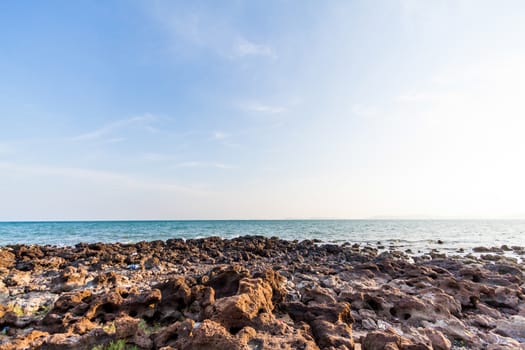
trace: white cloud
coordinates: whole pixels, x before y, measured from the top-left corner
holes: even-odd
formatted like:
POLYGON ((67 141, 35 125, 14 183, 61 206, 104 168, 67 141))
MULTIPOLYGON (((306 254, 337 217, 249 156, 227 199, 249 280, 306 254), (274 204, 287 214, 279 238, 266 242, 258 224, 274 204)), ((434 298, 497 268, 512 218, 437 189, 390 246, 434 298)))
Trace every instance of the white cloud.
POLYGON ((116 172, 107 171, 72 167, 62 167, 42 165, 30 165, 7 162, 0 162, 0 169, 27 174, 32 177, 37 176, 50 176, 64 178, 75 179, 85 181, 100 183, 112 183, 116 185, 140 189, 146 189, 164 191, 169 191, 182 192, 190 194, 205 194, 202 190, 187 186, 183 186, 178 184, 143 180, 130 175, 116 172))
POLYGON ((172 161, 178 158, 177 156, 171 154, 157 153, 147 152, 149 153, 143 153, 139 155, 140 158, 147 161, 172 161))
POLYGON ((208 51, 227 59, 240 59, 257 56, 271 58, 278 57, 275 51, 269 44, 263 44, 246 39, 242 34, 240 30, 232 25, 233 21, 227 18, 225 14, 221 15, 215 12, 209 11, 205 8, 191 8, 191 6, 177 4, 173 2, 157 2, 153 8, 148 8, 154 19, 165 31, 169 37, 170 49, 175 50, 178 56, 191 54, 192 49, 208 51))
MULTIPOLYGON (((149 114, 145 114, 141 116, 137 116, 119 120, 106 124, 99 128, 95 130, 74 136, 69 140, 76 141, 86 141, 99 139, 112 133, 117 130, 131 125, 138 124, 145 124, 146 130, 150 131, 151 126, 147 124, 154 121, 157 119, 154 115, 149 114)), ((122 141, 121 138, 111 138, 115 142, 122 141)))
POLYGON ((236 55, 240 57, 251 56, 265 56, 267 57, 276 58, 277 56, 272 47, 265 45, 255 43, 247 40, 243 38, 238 39, 234 46, 233 50, 236 55))
POLYGON ((214 131, 212 134, 212 138, 216 140, 224 140, 230 137, 230 135, 224 132, 220 131, 214 131))
POLYGON ((271 105, 262 103, 255 101, 247 101, 240 104, 239 105, 240 108, 245 111, 250 112, 260 113, 267 114, 276 114, 283 113, 287 111, 287 108, 283 107, 284 106, 271 105))
POLYGON ((183 162, 176 164, 176 167, 181 168, 209 168, 228 169, 233 169, 236 167, 222 163, 211 162, 189 161, 186 162, 183 162))

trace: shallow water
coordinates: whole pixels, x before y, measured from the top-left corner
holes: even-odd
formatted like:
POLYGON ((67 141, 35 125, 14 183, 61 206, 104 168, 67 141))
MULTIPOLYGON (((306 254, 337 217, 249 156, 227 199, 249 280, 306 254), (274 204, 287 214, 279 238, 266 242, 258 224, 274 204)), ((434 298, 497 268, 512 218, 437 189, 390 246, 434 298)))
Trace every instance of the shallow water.
POLYGON ((444 252, 454 252, 461 248, 468 250, 477 246, 525 246, 525 221, 520 220, 299 220, 234 220, 230 221, 102 221, 80 222, 0 222, 0 245, 17 244, 36 244, 73 245, 80 242, 133 242, 175 238, 189 239, 216 236, 231 238, 243 235, 252 235, 275 236, 285 239, 316 239, 332 243, 362 243, 396 248, 401 250, 410 249, 415 252, 425 252, 434 248, 444 252))

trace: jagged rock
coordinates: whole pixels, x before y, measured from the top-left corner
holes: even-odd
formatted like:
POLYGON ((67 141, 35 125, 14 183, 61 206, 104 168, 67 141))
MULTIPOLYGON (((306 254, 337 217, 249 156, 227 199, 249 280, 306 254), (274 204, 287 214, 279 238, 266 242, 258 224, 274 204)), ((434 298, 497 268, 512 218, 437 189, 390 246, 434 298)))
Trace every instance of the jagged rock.
POLYGON ((240 280, 249 276, 248 272, 238 266, 230 266, 226 269, 222 268, 213 269, 206 278, 203 282, 206 286, 213 288, 215 292, 215 297, 218 299, 225 297, 232 296, 236 294, 238 290, 239 286, 240 280))
POLYGON ((397 334, 392 331, 375 331, 367 334, 362 341, 362 350, 367 350, 432 350, 432 345, 421 342, 415 343, 407 338, 401 336, 397 334))
POLYGON ((495 327, 495 332, 505 336, 514 338, 520 342, 525 342, 525 317, 516 315, 511 317, 507 320, 500 320, 496 321, 495 327))
POLYGON ((239 328, 250 325, 252 320, 259 314, 264 312, 269 314, 273 310, 272 295, 272 290, 271 286, 260 278, 244 278, 239 283, 238 294, 231 296, 217 299, 210 309, 209 313, 210 319, 219 323, 228 329, 239 328))
POLYGON ((434 350, 450 350, 452 346, 452 344, 450 340, 444 336, 441 332, 434 329, 423 329, 423 333, 428 337, 431 343, 434 350))
POLYGON ((59 292, 67 292, 82 286, 86 283, 87 270, 83 268, 79 268, 68 266, 63 270, 60 274, 53 282, 55 286, 54 291, 59 292))
POLYGON ((194 330, 188 336, 183 338, 177 342, 177 348, 184 350, 248 350, 250 349, 247 344, 243 343, 240 339, 233 336, 221 325, 210 320, 205 320, 204 322, 196 326, 194 330))
MULTIPOLYGON (((378 254, 375 248, 346 245, 319 246, 315 241, 294 242, 256 236, 224 240, 218 237, 183 241, 179 239, 131 244, 79 244, 74 247, 32 246, 17 245, 0 249, 0 274, 0 350, 21 342, 46 349, 89 349, 119 339, 143 349, 164 348, 215 348, 216 344, 233 349, 357 349, 378 344, 395 349, 453 349, 451 342, 466 349, 519 349, 523 340, 522 325, 525 315, 523 266, 489 248, 491 255, 486 262, 475 256, 451 257, 441 254, 409 257, 403 253, 394 251, 378 254)), ((525 250, 512 248, 511 254, 525 250)))
POLYGON ((40 347, 49 335, 49 333, 36 330, 34 330, 26 334, 16 338, 8 343, 0 344, 0 350, 8 350, 29 349, 36 349, 40 347))
POLYGON ((187 320, 183 322, 176 322, 163 329, 163 330, 154 335, 153 340, 154 343, 157 348, 179 344, 181 340, 190 336, 195 327, 195 322, 191 320, 187 320))
POLYGON ((0 249, 0 268, 3 269, 8 269, 12 268, 15 262, 15 254, 5 249, 0 249))
POLYGON ((31 280, 31 274, 29 271, 25 272, 14 270, 13 270, 5 277, 4 281, 5 285, 9 287, 20 286, 24 286, 29 284, 31 280))

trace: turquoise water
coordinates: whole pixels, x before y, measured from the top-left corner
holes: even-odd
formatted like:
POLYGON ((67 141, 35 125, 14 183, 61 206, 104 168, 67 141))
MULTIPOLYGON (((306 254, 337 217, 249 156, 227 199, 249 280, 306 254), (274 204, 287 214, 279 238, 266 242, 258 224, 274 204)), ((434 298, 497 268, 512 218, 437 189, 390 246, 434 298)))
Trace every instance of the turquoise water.
POLYGON ((475 220, 336 220, 248 220, 244 221, 127 221, 73 222, 0 222, 0 245, 16 244, 20 243, 31 244, 73 245, 80 242, 133 242, 182 238, 186 239, 216 236, 231 238, 243 235, 252 235, 275 236, 285 239, 318 239, 324 242, 339 243, 367 243, 376 245, 380 242, 387 247, 392 246, 400 249, 425 250, 436 248, 442 250, 455 250, 459 248, 471 248, 477 246, 493 246, 510 245, 525 246, 525 221, 511 220, 475 220), (445 242, 438 245, 438 240, 445 242))

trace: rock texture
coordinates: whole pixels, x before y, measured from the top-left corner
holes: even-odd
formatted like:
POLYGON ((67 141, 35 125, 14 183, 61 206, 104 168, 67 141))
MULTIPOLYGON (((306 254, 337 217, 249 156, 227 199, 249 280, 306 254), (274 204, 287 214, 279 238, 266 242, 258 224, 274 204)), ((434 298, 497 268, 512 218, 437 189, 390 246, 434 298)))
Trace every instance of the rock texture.
POLYGON ((507 251, 525 252, 521 247, 475 248, 481 255, 449 256, 435 252, 429 255, 413 256, 393 250, 382 251, 370 246, 321 244, 315 241, 292 241, 252 236, 226 240, 215 237, 183 241, 179 239, 128 244, 79 244, 73 247, 15 245, 0 248, 0 349, 100 349, 117 343, 133 349, 255 349, 438 350, 461 349, 525 349, 525 316, 523 264, 504 255, 507 251))

